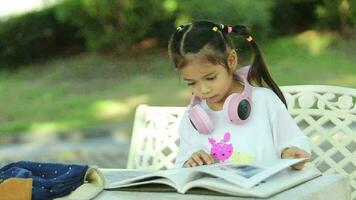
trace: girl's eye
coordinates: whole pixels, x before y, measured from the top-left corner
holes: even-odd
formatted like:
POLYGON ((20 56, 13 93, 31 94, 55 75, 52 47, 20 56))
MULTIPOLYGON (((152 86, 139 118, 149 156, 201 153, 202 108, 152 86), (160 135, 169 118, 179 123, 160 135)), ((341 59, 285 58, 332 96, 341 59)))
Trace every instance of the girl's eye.
POLYGON ((213 80, 217 77, 215 76, 211 77, 208 77, 207 80, 213 80))
POLYGON ((189 86, 191 86, 195 84, 194 82, 190 82, 186 84, 189 86))

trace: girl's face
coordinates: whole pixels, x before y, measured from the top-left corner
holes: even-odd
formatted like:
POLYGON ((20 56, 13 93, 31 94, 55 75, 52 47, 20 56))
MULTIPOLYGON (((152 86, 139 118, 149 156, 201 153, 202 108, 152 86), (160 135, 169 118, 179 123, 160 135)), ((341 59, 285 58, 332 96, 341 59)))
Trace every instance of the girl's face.
POLYGON ((185 82, 191 89, 194 95, 198 96, 199 98, 204 99, 210 104, 222 104, 229 95, 235 90, 239 87, 237 82, 233 78, 233 74, 228 72, 228 71, 224 66, 220 65, 215 65, 209 62, 205 62, 200 59, 192 60, 181 69, 181 75, 185 82))

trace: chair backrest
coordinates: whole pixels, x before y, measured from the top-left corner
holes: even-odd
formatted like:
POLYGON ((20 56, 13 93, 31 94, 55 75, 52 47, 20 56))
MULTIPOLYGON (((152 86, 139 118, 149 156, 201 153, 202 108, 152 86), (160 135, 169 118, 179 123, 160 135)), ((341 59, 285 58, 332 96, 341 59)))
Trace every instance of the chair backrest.
MULTIPOLYGON (((285 86, 281 87, 287 101, 289 112, 303 132, 310 138, 312 152, 311 161, 308 167, 315 168, 325 174, 337 172, 342 174, 349 175, 353 192, 352 195, 356 199, 356 93, 356 89, 342 87, 330 86, 301 85, 303 86, 285 86)), ((141 105, 136 109, 136 112, 127 168, 146 169, 152 169, 154 170, 172 168, 178 151, 178 127, 179 121, 183 114, 185 107, 160 107, 141 105)))
POLYGON ((315 168, 324 174, 337 173, 349 175, 352 193, 352 199, 356 199, 356 89, 342 87, 330 86, 302 85, 300 86, 287 86, 281 87, 287 102, 289 112, 300 128, 309 138, 312 151, 311 162, 307 167, 315 168))
POLYGON ((141 105, 137 107, 134 121, 133 132, 132 134, 127 168, 132 169, 132 168, 139 169, 150 169, 154 170, 172 168, 174 165, 176 155, 177 155, 179 143, 178 136, 178 127, 180 119, 184 113, 185 107, 165 107, 141 105))

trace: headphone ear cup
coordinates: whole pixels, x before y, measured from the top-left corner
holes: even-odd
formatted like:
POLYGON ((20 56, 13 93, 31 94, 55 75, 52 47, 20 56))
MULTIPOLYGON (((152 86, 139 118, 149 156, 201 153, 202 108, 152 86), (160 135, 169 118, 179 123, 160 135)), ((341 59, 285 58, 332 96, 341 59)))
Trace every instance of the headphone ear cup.
POLYGON ((195 105, 195 106, 191 108, 188 112, 188 116, 190 121, 192 125, 199 133, 206 134, 211 133, 213 130, 214 129, 213 124, 209 116, 203 108, 199 105, 195 105))
POLYGON ((246 119, 248 119, 251 109, 251 104, 249 100, 244 98, 241 94, 236 93, 232 93, 229 97, 228 96, 224 103, 223 110, 224 115, 227 121, 234 123, 239 124, 243 123, 246 119))
POLYGON ((240 96, 240 95, 236 93, 232 93, 234 94, 229 95, 226 99, 223 106, 223 113, 225 117, 226 120, 233 123, 238 123, 239 121, 239 119, 237 115, 234 115, 235 112, 236 114, 237 108, 238 102, 237 102, 240 96))

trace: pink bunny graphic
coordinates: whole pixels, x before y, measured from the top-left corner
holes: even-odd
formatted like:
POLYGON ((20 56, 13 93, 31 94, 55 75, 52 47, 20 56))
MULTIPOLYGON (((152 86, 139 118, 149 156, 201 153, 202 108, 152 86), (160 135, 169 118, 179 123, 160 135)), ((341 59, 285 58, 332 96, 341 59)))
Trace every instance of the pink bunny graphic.
POLYGON ((213 158, 220 161, 221 162, 223 162, 229 158, 233 153, 233 148, 232 144, 228 144, 230 140, 230 133, 228 132, 227 131, 224 135, 224 139, 217 143, 216 144, 216 140, 213 138, 212 137, 208 138, 210 144, 212 145, 210 154, 211 154, 213 158))

